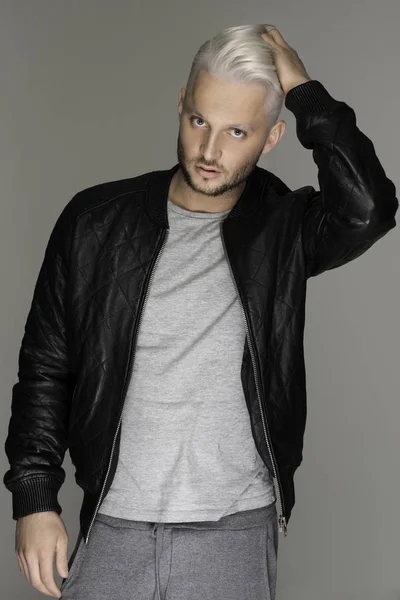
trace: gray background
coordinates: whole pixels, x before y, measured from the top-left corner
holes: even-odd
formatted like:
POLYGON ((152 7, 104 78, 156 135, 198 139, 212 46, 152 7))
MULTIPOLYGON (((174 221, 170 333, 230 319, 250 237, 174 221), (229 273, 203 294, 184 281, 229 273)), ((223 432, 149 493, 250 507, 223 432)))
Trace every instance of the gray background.
MULTIPOLYGON (((128 177, 175 164, 178 127, 178 93, 185 84, 194 54, 202 43, 223 28, 241 24, 274 23, 288 43, 296 49, 311 78, 320 80, 332 96, 349 104, 356 112, 358 126, 373 142, 386 173, 399 187, 399 113, 400 5, 397 0, 364 1, 278 0, 234 0, 193 2, 189 0, 133 2, 119 1, 2 0, 0 4, 1 132, 1 283, 1 438, 5 440, 10 413, 11 389, 16 380, 18 353, 34 287, 50 231, 63 207, 77 190, 105 181, 128 177)), ((399 317, 399 233, 397 227, 354 262, 309 280, 305 336, 308 401, 308 414, 303 463, 295 474, 296 502, 285 540, 280 534, 277 600, 400 600, 400 520, 395 507, 399 505, 399 317)), ((257 163, 276 174, 292 188, 310 185, 318 188, 317 171, 311 151, 302 147, 296 136, 294 115, 284 107, 280 117, 287 122, 286 132, 277 146, 257 163)), ((2 538, 0 572, 0 596, 6 600, 43 598, 20 573, 14 550, 15 521, 11 518, 11 495, 4 486, 0 488, 2 538)), ((64 463, 68 476, 59 496, 70 541, 69 555, 78 534, 78 516, 82 494, 76 483, 68 451, 64 463)), ((4 451, 1 456, 2 475, 9 468, 4 451)))

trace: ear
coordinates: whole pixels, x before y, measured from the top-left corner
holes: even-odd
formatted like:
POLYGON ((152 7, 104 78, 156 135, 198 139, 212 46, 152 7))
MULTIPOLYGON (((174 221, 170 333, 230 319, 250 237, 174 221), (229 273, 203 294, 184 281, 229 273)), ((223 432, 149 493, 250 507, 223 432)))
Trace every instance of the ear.
POLYGON ((179 94, 178 103, 178 111, 179 115, 181 115, 183 108, 184 99, 186 94, 186 92, 185 88, 182 88, 179 94))
POLYGON ((285 131, 286 127, 286 122, 282 120, 273 126, 270 133, 268 137, 262 153, 266 154, 276 146, 282 137, 285 131))

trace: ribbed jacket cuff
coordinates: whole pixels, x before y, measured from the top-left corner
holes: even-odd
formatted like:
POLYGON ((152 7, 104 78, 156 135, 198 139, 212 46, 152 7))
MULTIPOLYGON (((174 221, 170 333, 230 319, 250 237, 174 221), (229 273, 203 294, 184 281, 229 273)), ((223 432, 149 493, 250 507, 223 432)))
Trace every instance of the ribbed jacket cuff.
POLYGON ((287 94, 285 98, 285 107, 292 112, 296 117, 306 112, 316 113, 331 109, 337 108, 342 102, 337 100, 332 97, 320 81, 316 80, 311 80, 292 88, 287 94))
POLYGON ((54 511, 61 515, 62 510, 57 498, 58 493, 60 486, 60 482, 54 478, 50 477, 32 477, 14 484, 11 491, 12 495, 13 514, 12 517, 14 520, 32 513, 48 511, 54 511))

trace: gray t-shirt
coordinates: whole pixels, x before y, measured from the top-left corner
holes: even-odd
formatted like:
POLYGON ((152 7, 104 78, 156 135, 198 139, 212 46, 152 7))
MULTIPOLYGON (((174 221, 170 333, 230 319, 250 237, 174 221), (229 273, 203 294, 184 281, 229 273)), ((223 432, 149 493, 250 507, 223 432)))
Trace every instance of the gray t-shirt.
POLYGON ((243 314, 225 255, 220 232, 220 222, 230 211, 211 213, 189 211, 168 200, 168 216, 170 231, 153 273, 139 328, 132 373, 122 414, 120 447, 117 467, 112 484, 100 507, 99 513, 126 519, 156 522, 218 521, 222 516, 268 505, 275 501, 273 481, 256 448, 251 431, 250 420, 241 382, 241 367, 246 333, 243 314))

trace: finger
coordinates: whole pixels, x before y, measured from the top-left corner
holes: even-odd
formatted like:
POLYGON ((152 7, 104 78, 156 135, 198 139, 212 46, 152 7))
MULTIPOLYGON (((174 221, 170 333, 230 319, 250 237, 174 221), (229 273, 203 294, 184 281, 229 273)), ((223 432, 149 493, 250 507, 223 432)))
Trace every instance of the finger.
POLYGON ((273 32, 277 30, 275 29, 271 29, 268 31, 266 31, 261 34, 263 38, 270 46, 274 48, 274 49, 278 47, 278 41, 280 41, 276 38, 274 38, 273 32))
POLYGON ((268 33, 273 36, 275 36, 279 38, 283 39, 282 35, 276 27, 272 27, 274 28, 269 29, 268 33))
POLYGON ((18 563, 20 572, 23 573, 24 569, 23 570, 23 565, 17 553, 16 552, 16 556, 18 563))
POLYGON ((282 44, 288 45, 286 41, 283 37, 282 35, 277 28, 272 28, 274 29, 270 29, 267 33, 271 39, 272 38, 277 44, 278 42, 282 44))
POLYGON ((49 590, 43 581, 42 582, 40 567, 40 559, 37 555, 33 557, 26 556, 26 560, 28 565, 29 571, 29 580, 32 586, 39 591, 45 594, 49 594, 53 595, 50 589, 49 590))
POLYGON ((20 568, 23 575, 29 580, 29 570, 25 559, 21 553, 21 555, 17 553, 17 558, 20 565, 20 568))
POLYGON ((39 566, 38 561, 36 556, 28 555, 24 555, 25 565, 26 563, 27 578, 31 585, 37 589, 37 590, 47 594, 49 592, 42 583, 40 577, 39 566))
POLYGON ((61 577, 66 578, 68 575, 68 540, 63 541, 59 541, 59 544, 56 550, 56 567, 58 572, 61 577))
POLYGON ((40 576, 42 584, 46 587, 51 594, 59 597, 60 591, 54 579, 53 561, 54 555, 53 553, 42 554, 39 566, 40 576))
POLYGON ((274 32, 277 31, 276 27, 273 25, 265 25, 265 33, 269 35, 274 32))
POLYGON ((271 48, 275 48, 276 44, 276 43, 272 36, 265 32, 266 33, 262 33, 261 35, 263 39, 271 48))

